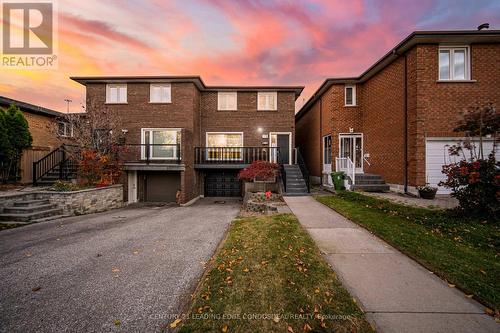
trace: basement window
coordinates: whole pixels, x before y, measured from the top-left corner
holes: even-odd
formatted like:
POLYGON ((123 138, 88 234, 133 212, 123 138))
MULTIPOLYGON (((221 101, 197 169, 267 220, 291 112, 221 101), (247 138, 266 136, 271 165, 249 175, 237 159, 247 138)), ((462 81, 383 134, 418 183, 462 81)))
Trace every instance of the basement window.
POLYGON ((439 80, 470 80, 470 72, 469 49, 468 47, 439 47, 439 80))

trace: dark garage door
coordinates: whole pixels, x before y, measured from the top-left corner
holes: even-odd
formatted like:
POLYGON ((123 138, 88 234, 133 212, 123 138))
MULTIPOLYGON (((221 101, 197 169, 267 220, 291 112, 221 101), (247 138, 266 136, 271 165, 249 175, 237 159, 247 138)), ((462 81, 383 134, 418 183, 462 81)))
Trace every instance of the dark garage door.
POLYGON ((142 189, 139 190, 139 197, 140 201, 153 202, 176 202, 176 191, 180 189, 180 172, 163 172, 159 171, 157 172, 145 172, 140 176, 142 180, 142 189))
POLYGON ((238 170, 225 170, 221 171, 211 171, 206 173, 205 180, 205 190, 204 192, 206 197, 237 197, 241 196, 241 182, 237 179, 238 170))

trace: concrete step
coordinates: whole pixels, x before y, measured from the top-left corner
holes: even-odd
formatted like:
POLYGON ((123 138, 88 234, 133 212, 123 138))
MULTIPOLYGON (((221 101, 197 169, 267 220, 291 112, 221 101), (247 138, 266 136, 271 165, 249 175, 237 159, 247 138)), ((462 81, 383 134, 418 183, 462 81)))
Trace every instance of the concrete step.
POLYGON ((54 208, 58 207, 57 206, 56 204, 52 204, 48 203, 50 204, 35 205, 23 206, 17 206, 5 207, 3 211, 4 214, 23 214, 41 211, 45 211, 54 208))
POLYGON ((286 186, 287 191, 288 189, 305 188, 307 189, 306 185, 304 184, 306 183, 295 184, 291 184, 287 183, 286 186))
POLYGON ((62 215, 55 215, 43 218, 37 219, 30 221, 32 223, 36 223, 48 221, 62 218, 70 216, 68 215, 64 215, 60 214, 62 215))
POLYGON ((355 175, 356 179, 376 180, 381 179, 383 178, 379 175, 371 174, 357 174, 355 175))
POLYGON ((35 200, 27 200, 17 201, 13 203, 13 206, 16 207, 22 207, 34 205, 40 205, 49 204, 49 200, 47 199, 39 199, 35 200))
POLYGON ((358 185, 357 183, 353 186, 353 190, 359 190, 367 192, 380 192, 389 191, 390 188, 389 185, 385 184, 372 184, 358 185))
POLYGON ((382 179, 374 180, 376 179, 360 179, 356 178, 356 185, 363 185, 380 184, 385 184, 385 181, 382 179))
POLYGON ((308 196, 311 194, 306 192, 300 193, 291 193, 287 192, 282 194, 284 195, 282 196, 308 196))
POLYGON ((20 214, 12 213, 4 213, 0 214, 0 220, 5 221, 16 221, 27 222, 29 221, 43 218, 62 214, 63 210, 62 208, 54 208, 46 210, 20 214))

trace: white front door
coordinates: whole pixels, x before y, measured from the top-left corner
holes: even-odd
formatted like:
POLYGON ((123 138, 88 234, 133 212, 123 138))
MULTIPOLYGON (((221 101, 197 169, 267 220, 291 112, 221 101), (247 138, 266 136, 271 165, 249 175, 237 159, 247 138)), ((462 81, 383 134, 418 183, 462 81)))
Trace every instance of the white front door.
POLYGON ((350 158, 354 165, 356 173, 363 173, 363 141, 362 134, 339 134, 339 157, 344 158, 350 158))
POLYGON ((323 137, 322 147, 323 157, 322 162, 323 160, 323 182, 329 185, 333 185, 333 182, 331 177, 332 167, 332 140, 331 135, 328 135, 323 137))

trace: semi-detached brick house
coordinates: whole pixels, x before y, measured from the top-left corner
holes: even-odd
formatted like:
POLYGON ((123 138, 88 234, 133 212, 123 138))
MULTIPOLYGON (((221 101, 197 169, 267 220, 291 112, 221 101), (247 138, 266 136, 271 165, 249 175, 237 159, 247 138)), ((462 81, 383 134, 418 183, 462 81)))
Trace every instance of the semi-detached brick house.
MULTIPOLYGON (((296 115, 296 142, 304 157, 315 182, 331 182, 329 175, 332 170, 346 170, 346 160, 355 165, 355 178, 366 176, 367 173, 381 175, 393 190, 415 192, 415 187, 427 183, 436 186, 443 177, 441 170, 443 164, 451 160, 446 148, 462 135, 453 131, 460 113, 470 106, 500 105, 500 30, 484 30, 480 31, 434 31, 414 32, 358 77, 336 78, 327 79, 296 115)), ((490 139, 487 144, 490 148, 494 145, 490 139)), ((439 193, 445 193, 446 189, 440 188, 439 193)))
POLYGON ((86 86, 87 107, 116 112, 120 121, 119 131, 123 131, 128 152, 125 163, 126 176, 124 181, 128 203, 140 201, 176 201, 176 194, 180 189, 180 203, 186 203, 200 196, 239 196, 241 192, 240 183, 237 178, 238 171, 253 161, 263 159, 286 164, 292 162, 292 152, 295 142, 295 101, 304 87, 288 86, 206 86, 199 76, 149 76, 145 77, 73 77, 72 79, 86 86))

